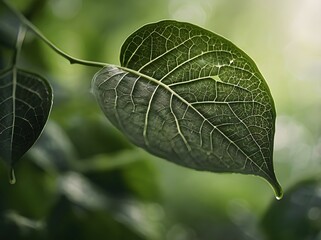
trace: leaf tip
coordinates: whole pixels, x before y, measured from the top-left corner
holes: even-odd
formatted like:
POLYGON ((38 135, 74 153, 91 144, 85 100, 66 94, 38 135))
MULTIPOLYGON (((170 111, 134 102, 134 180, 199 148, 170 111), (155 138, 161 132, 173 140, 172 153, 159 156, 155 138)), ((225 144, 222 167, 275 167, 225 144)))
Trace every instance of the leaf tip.
POLYGON ((15 184, 16 183, 16 179, 14 171, 14 169, 15 168, 11 167, 9 173, 9 183, 11 184, 15 184))
POLYGON ((283 197, 283 191, 281 187, 280 188, 279 190, 275 190, 275 196, 277 200, 281 200, 283 197))
POLYGON ((278 182, 277 180, 273 182, 270 182, 271 185, 275 194, 275 198, 278 200, 281 200, 283 197, 283 190, 281 186, 278 182))

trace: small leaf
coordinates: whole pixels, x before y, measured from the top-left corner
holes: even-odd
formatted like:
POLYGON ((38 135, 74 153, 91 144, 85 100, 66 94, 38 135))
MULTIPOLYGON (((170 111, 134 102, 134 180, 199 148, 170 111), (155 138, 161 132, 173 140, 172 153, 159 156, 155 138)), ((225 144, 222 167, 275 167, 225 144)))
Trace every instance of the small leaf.
POLYGON ((267 84, 254 63, 246 54, 229 41, 211 32, 191 24, 167 20, 144 26, 131 35, 123 44, 120 57, 121 66, 108 65, 96 74, 92 83, 93 92, 102 110, 111 122, 127 136, 135 144, 156 155, 176 163, 193 169, 217 172, 232 172, 258 175, 267 180, 273 187, 278 198, 282 197, 282 190, 276 179, 273 168, 273 144, 275 124, 275 112, 274 103, 267 84))
POLYGON ((52 91, 48 82, 39 76, 14 67, 0 74, 0 159, 4 160, 11 168, 34 143, 38 138, 42 131, 49 115, 52 104, 52 91))

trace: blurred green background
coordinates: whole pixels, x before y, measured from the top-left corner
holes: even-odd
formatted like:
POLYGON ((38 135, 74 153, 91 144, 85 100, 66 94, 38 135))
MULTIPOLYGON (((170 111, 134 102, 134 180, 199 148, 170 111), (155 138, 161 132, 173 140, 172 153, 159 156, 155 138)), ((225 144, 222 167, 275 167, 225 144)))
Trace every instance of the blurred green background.
MULTIPOLYGON (((131 33, 146 23, 167 19, 187 21, 199 25, 226 37, 247 53, 256 63, 269 85, 277 108, 277 116, 274 162, 276 173, 285 191, 285 196, 280 202, 275 199, 272 190, 265 181, 257 177, 234 174, 219 174, 199 172, 181 167, 155 157, 131 145, 104 117, 90 92, 91 77, 100 69, 77 65, 72 65, 51 50, 31 33, 27 35, 19 61, 19 66, 42 75, 49 80, 54 89, 55 99, 50 119, 40 139, 18 164, 16 170, 17 182, 14 186, 9 185, 7 170, 4 165, 0 164, 0 239, 113 239, 176 240, 295 239, 321 239, 321 13, 321 2, 317 0, 269 0, 154 0, 16 0, 11 3, 23 13, 56 45, 71 55, 84 59, 117 64, 121 45, 131 33)), ((11 55, 18 23, 0 3, 0 68, 6 68, 11 55)))

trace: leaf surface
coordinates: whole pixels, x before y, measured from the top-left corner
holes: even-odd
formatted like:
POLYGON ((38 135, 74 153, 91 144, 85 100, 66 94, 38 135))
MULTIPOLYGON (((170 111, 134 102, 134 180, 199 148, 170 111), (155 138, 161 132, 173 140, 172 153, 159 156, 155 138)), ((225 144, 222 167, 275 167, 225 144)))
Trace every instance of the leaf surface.
POLYGON ((34 74, 15 68, 14 67, 0 74, 0 158, 12 167, 36 141, 41 133, 47 120, 52 104, 52 91, 50 86, 46 80, 34 74))
POLYGON ((156 155, 176 163, 193 169, 217 172, 231 172, 258 175, 267 180, 273 187, 277 197, 282 197, 282 191, 275 176, 273 166, 273 144, 276 114, 272 97, 265 81, 253 61, 242 51, 229 41, 211 32, 191 24, 168 20, 143 26, 129 37, 122 46, 120 57, 121 66, 108 65, 96 74, 92 83, 93 91, 101 108, 109 120, 129 138, 135 144, 156 155))

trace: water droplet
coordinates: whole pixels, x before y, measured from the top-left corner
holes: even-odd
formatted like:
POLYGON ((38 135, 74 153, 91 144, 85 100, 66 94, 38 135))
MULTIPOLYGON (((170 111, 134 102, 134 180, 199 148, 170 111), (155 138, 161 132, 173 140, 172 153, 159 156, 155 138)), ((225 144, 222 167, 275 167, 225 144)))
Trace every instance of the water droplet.
POLYGON ((279 196, 276 196, 277 201, 278 200, 281 200, 283 196, 283 195, 279 196))
POLYGON ((14 172, 14 168, 12 167, 10 168, 9 177, 9 183, 11 184, 15 184, 16 182, 15 173, 14 172))
POLYGON ((274 191, 276 199, 279 200, 281 200, 283 197, 283 191, 281 187, 277 181, 277 179, 275 182, 271 182, 271 185, 274 191))

